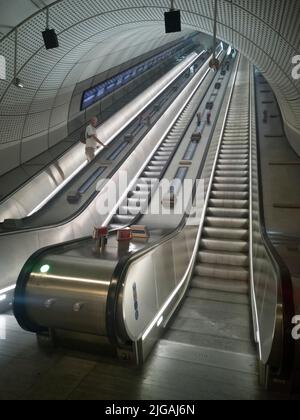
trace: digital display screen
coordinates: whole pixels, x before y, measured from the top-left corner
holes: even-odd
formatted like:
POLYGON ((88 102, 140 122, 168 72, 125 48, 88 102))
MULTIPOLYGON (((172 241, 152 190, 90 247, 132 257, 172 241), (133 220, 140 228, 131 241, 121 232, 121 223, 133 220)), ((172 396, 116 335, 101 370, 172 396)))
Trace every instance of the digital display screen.
POLYGON ((84 110, 113 92, 120 87, 128 83, 132 80, 148 70, 158 64, 162 61, 170 57, 178 50, 179 46, 178 45, 171 48, 150 58, 144 62, 138 64, 130 69, 126 70, 110 79, 107 80, 87 90, 83 93, 81 105, 81 110, 84 110))

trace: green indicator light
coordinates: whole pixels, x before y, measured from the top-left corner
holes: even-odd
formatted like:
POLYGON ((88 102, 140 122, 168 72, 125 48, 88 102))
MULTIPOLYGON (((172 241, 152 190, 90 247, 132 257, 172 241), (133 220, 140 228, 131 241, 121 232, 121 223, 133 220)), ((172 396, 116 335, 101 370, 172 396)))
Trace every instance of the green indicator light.
POLYGON ((46 273, 50 270, 50 266, 48 265, 44 265, 40 268, 40 272, 42 273, 46 273))

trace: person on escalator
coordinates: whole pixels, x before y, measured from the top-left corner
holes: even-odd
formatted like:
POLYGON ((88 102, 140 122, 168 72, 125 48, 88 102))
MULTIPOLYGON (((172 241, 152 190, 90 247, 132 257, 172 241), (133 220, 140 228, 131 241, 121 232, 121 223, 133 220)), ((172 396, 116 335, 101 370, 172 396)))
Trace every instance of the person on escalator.
POLYGON ((96 128, 97 126, 98 120, 95 116, 90 120, 90 124, 87 126, 85 134, 86 142, 86 150, 85 148, 86 155, 88 162, 90 162, 94 159, 95 155, 95 151, 98 146, 98 144, 106 148, 107 146, 100 141, 97 136, 97 132, 96 128))
POLYGON ((197 126, 199 127, 201 124, 202 119, 202 115, 201 112, 198 112, 197 115, 197 126))

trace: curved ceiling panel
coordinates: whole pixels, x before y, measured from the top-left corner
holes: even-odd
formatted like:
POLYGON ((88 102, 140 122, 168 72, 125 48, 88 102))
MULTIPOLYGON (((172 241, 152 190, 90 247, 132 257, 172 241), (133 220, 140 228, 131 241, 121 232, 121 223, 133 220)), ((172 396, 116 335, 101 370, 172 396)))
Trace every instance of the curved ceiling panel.
MULTIPOLYGON (((76 82, 84 80, 141 54, 178 38, 183 34, 164 35, 163 12, 169 8, 170 0, 63 0, 59 1, 43 0, 0 0, 1 15, 0 22, 0 30, 3 35, 0 41, 0 54, 5 56, 7 61, 7 81, 0 81, 0 123, 1 143, 14 142, 49 131, 53 114, 56 115, 63 110, 60 125, 67 116, 68 105, 76 82), (50 26, 56 29, 59 36, 60 48, 49 51, 44 49, 41 33, 44 29, 46 20, 44 6, 50 4, 50 26), (18 45, 17 64, 18 76, 24 81, 25 89, 21 90, 12 85, 14 70, 14 32, 9 32, 10 26, 18 25, 18 45), (14 125, 10 121, 10 116, 14 116, 14 125)), ((300 33, 299 28, 300 0, 219 0, 218 29, 218 37, 232 44, 238 49, 263 72, 277 95, 285 118, 291 127, 300 132, 300 83, 292 78, 292 57, 300 53, 300 33)), ((213 26, 213 0, 176 0, 175 5, 182 10, 183 27, 185 31, 196 30, 212 34, 213 26)))

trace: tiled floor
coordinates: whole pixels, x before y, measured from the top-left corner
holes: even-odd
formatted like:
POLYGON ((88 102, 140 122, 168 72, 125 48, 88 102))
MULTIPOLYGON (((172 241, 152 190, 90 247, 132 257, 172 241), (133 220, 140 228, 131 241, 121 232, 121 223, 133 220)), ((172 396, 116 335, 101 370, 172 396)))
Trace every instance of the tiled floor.
POLYGON ((64 350, 56 350, 49 353, 39 350, 34 335, 21 330, 12 315, 5 315, 0 317, 2 327, 0 333, 0 399, 29 399, 33 400, 44 399, 50 400, 81 399, 115 400, 126 399, 166 399, 192 399, 196 400, 207 399, 278 399, 277 395, 266 394, 259 389, 256 377, 247 373, 241 373, 230 368, 226 369, 221 369, 212 364, 208 366, 201 361, 189 360, 189 346, 183 346, 179 342, 177 351, 169 355, 164 353, 164 343, 163 339, 158 345, 146 364, 142 368, 126 365, 111 357, 101 357, 64 350), (173 356, 181 350, 180 358, 173 356))

